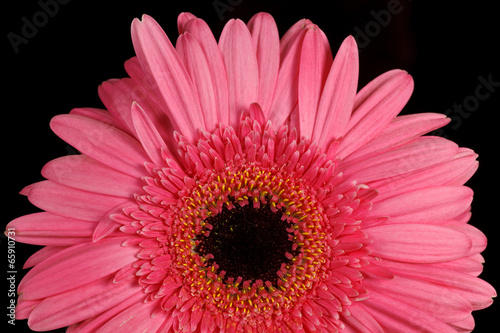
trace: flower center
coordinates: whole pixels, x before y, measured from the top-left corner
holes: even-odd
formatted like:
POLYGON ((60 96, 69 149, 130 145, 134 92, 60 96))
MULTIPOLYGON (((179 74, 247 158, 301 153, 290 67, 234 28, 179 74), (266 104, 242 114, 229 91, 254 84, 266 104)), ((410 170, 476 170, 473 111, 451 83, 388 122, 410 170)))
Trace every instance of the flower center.
POLYGON ((344 182, 341 173, 335 174, 336 162, 328 158, 333 152, 321 154, 317 147, 305 141, 298 142, 296 130, 288 133, 285 126, 274 132, 247 118, 240 129, 240 140, 232 127, 220 127, 212 134, 206 132, 196 145, 178 138, 179 152, 187 168, 186 172, 172 159, 166 159, 168 167, 146 166, 152 177, 144 177, 146 194, 135 196, 140 209, 125 207, 122 214, 116 214, 115 220, 123 225, 120 230, 137 236, 123 246, 139 246, 138 261, 116 276, 122 280, 131 269, 148 296, 147 301, 160 300, 161 309, 179 317, 185 329, 189 330, 189 308, 195 311, 190 320, 213 316, 220 328, 227 327, 227 331, 235 331, 240 324, 266 331, 263 326, 280 317, 291 328, 283 331, 301 331, 305 329, 298 317, 303 309, 308 313, 315 313, 311 301, 328 300, 328 314, 336 318, 354 301, 365 300, 367 291, 362 284, 363 275, 359 270, 370 263, 369 250, 365 248, 371 242, 361 230, 360 214, 370 209, 376 191, 354 181, 344 182))
POLYGON ((185 292, 204 303, 206 309, 229 316, 236 316, 246 320, 263 320, 301 305, 299 301, 325 277, 331 242, 327 232, 329 225, 322 206, 318 203, 314 191, 299 178, 292 177, 285 168, 250 163, 228 166, 215 172, 208 172, 201 175, 194 186, 184 192, 181 200, 165 223, 172 226, 166 243, 171 245, 172 270, 182 277, 185 292))
POLYGON ((268 281, 275 285, 279 277, 277 273, 282 266, 291 263, 291 256, 298 255, 292 250, 293 236, 287 230, 290 226, 286 220, 282 219, 283 211, 273 212, 268 205, 264 205, 257 209, 250 205, 241 206, 237 205, 232 209, 223 208, 222 212, 212 217, 207 218, 206 222, 212 225, 212 230, 198 237, 199 242, 195 250, 200 256, 209 257, 208 265, 217 264, 220 271, 226 271, 226 277, 232 277, 236 280, 240 275, 244 281, 250 280, 255 281, 259 280, 268 281))

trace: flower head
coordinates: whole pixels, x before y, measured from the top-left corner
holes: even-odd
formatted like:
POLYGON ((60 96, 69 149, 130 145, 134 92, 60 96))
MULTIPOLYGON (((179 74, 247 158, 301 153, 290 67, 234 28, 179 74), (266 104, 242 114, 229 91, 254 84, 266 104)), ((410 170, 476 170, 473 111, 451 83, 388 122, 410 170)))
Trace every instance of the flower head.
POLYGON ((43 212, 20 217, 7 226, 16 230, 17 241, 47 246, 32 256, 24 266, 33 267, 19 285, 18 319, 26 319, 33 330, 48 330, 69 325, 69 332, 463 332, 474 329, 471 312, 489 306, 496 291, 479 276, 486 239, 480 231, 468 224, 473 191, 463 185, 477 170, 476 153, 441 137, 421 136, 448 123, 445 116, 431 113, 397 116, 413 92, 413 79, 405 71, 395 70, 384 73, 357 92, 358 52, 354 38, 347 37, 334 58, 324 33, 309 20, 300 20, 279 40, 276 24, 269 14, 256 14, 247 25, 239 20, 229 20, 217 42, 204 21, 184 12, 178 21, 180 35, 174 47, 157 23, 149 15, 132 23, 132 38, 137 56, 125 63, 129 78, 104 82, 98 90, 106 109, 79 108, 51 120, 52 131, 82 154, 54 159, 41 170, 47 180, 29 186, 22 191, 43 212))

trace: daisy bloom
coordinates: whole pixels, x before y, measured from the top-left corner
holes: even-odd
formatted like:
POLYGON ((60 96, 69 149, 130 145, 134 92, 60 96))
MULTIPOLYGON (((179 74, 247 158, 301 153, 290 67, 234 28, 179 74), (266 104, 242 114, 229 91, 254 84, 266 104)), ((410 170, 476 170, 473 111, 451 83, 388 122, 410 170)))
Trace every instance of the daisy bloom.
POLYGON ((20 192, 44 212, 18 217, 7 226, 16 231, 16 241, 46 246, 29 258, 24 268, 32 267, 18 287, 17 319, 27 319, 32 330, 41 331, 69 326, 67 332, 259 332, 471 332, 475 326, 471 312, 490 306, 496 291, 479 277, 487 238, 469 223, 473 190, 462 185, 477 171, 476 153, 443 138, 423 135, 448 123, 445 115, 428 113, 397 116, 413 92, 413 79, 402 69, 383 73, 358 91, 358 49, 353 37, 347 37, 334 57, 325 34, 307 18, 294 24, 281 39, 272 16, 260 12, 247 23, 233 19, 226 24, 217 43, 205 21, 183 12, 177 20, 180 35, 174 47, 157 22, 147 15, 132 22, 132 40, 137 55, 124 64, 129 77, 103 82, 98 93, 106 109, 78 108, 52 119, 51 130, 82 154, 52 159, 41 171, 46 180, 28 186, 20 192))

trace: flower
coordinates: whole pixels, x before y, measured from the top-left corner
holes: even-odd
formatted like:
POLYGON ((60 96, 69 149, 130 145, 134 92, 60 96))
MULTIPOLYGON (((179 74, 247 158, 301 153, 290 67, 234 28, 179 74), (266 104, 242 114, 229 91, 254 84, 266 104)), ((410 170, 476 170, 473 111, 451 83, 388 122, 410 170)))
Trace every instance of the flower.
POLYGON ((347 37, 334 58, 324 32, 308 20, 300 20, 280 39, 272 16, 260 12, 246 24, 239 20, 229 20, 217 42, 205 22, 186 12, 177 19, 180 35, 174 47, 157 23, 149 15, 132 23, 132 38, 137 56, 124 63, 130 77, 102 83, 98 93, 107 109, 79 108, 51 120, 52 131, 82 153, 47 162, 41 173, 47 180, 28 186, 22 192, 41 212, 17 218, 7 228, 15 231, 17 241, 47 246, 30 257, 24 267, 33 267, 20 283, 16 316, 37 331, 69 326, 68 332, 466 332, 475 326, 471 312, 489 306, 496 291, 479 277, 486 237, 468 223, 473 192, 463 185, 477 170, 476 153, 441 137, 421 136, 448 123, 444 115, 429 113, 397 116, 413 92, 413 79, 404 70, 384 72, 357 93, 358 55, 354 38, 347 37))

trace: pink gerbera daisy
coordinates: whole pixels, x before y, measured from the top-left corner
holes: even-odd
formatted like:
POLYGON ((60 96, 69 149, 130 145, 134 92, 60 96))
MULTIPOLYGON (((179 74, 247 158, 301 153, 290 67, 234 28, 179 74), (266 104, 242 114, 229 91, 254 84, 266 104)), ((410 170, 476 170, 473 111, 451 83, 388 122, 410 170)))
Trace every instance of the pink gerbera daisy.
POLYGON ((429 113, 397 116, 413 92, 412 76, 399 69, 383 73, 357 92, 358 50, 353 37, 347 37, 334 58, 325 34, 309 20, 300 20, 280 39, 274 19, 266 13, 256 14, 247 25, 238 19, 227 22, 218 43, 204 21, 186 12, 177 19, 180 35, 174 47, 158 24, 149 15, 132 23, 132 38, 137 56, 124 63, 130 78, 106 81, 98 92, 107 109, 79 108, 51 120, 52 131, 82 153, 54 159, 41 170, 47 180, 26 187, 22 192, 42 212, 20 217, 7 226, 15 232, 17 241, 46 246, 30 258, 25 266, 32 267, 20 284, 16 316, 38 332, 68 326, 70 332, 469 332, 475 327, 471 312, 489 306, 496 291, 479 277, 486 237, 468 223, 473 192, 463 185, 477 170, 476 153, 441 137, 421 136, 448 123, 444 115, 429 113))

